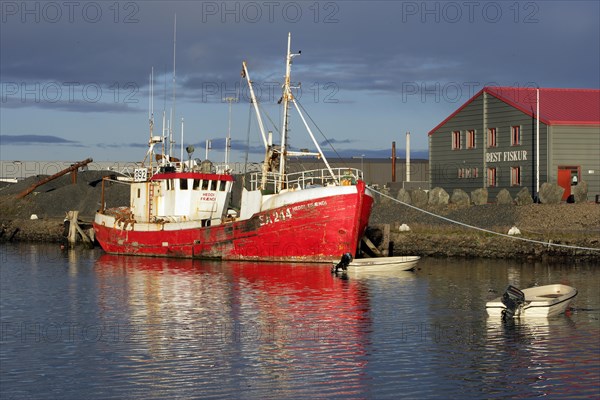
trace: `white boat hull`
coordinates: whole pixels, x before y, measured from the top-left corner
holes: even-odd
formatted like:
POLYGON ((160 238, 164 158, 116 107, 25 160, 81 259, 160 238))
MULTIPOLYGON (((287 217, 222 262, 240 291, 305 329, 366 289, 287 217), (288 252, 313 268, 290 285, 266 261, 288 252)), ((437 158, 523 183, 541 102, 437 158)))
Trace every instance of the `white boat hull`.
MULTIPOLYGON (((570 286, 559 284, 552 284, 543 286, 521 289, 525 297, 525 304, 521 312, 520 317, 534 317, 546 318, 559 315, 565 312, 573 298, 577 295, 577 290, 570 286)), ((486 311, 490 317, 501 317, 503 311, 506 307, 502 302, 500 296, 486 303, 486 311)))
POLYGON ((418 256, 398 256, 394 257, 389 257, 367 258, 353 260, 348 266, 348 270, 356 272, 363 271, 373 272, 396 271, 405 271, 413 269, 421 258, 418 256))

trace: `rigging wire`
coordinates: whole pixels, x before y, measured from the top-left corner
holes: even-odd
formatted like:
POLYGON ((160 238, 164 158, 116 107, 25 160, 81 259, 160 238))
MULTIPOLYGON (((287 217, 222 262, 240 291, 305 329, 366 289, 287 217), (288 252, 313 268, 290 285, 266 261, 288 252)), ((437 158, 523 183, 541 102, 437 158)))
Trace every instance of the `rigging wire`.
POLYGON ((561 247, 566 248, 583 250, 600 252, 600 248, 595 248, 576 246, 542 241, 505 234, 497 232, 487 229, 467 224, 424 210, 413 205, 403 202, 379 191, 370 186, 369 189, 383 197, 390 199, 398 203, 429 215, 458 225, 488 233, 512 239, 549 246, 561 247))
POLYGON ((329 146, 336 155, 338 159, 343 160, 343 159, 339 153, 338 153, 329 140, 322 131, 303 106, 296 98, 294 100, 299 106, 307 116, 312 123, 323 137, 329 146))

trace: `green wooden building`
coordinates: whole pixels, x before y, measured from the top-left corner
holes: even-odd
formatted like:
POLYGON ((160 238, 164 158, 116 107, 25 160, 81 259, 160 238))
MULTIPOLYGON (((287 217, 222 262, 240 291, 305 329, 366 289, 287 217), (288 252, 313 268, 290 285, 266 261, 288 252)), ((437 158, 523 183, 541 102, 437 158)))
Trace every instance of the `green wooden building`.
POLYGON ((513 197, 525 186, 535 199, 540 186, 545 182, 557 183, 566 189, 562 199, 567 199, 571 192, 572 185, 585 180, 588 184, 588 200, 595 200, 600 194, 600 90, 590 89, 547 89, 504 87, 485 87, 429 132, 430 187, 441 187, 451 194, 453 189, 462 189, 468 192, 483 187, 488 189, 490 201, 494 201, 496 195, 503 188, 508 189, 513 197))

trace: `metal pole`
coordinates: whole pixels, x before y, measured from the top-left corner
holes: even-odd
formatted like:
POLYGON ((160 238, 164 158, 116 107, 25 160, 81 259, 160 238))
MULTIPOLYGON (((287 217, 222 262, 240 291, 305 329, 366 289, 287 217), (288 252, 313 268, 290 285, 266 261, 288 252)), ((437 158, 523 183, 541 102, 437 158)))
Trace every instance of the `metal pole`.
POLYGON ((540 178, 539 176, 540 172, 539 167, 540 169, 539 160, 539 125, 540 119, 539 115, 540 111, 540 106, 539 89, 538 87, 536 91, 537 93, 536 118, 536 197, 539 197, 539 189, 540 185, 539 182, 540 178))
POLYGON ((396 182, 396 143, 394 140, 392 143, 392 182, 396 182))
POLYGON ((410 132, 406 132, 406 182, 410 182, 410 177, 411 173, 410 168, 410 132))

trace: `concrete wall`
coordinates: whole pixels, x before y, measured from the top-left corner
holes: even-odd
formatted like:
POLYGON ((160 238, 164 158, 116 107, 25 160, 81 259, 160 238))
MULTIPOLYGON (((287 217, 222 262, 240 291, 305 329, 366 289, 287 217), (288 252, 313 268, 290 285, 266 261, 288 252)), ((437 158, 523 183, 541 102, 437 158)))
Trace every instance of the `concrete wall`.
MULTIPOLYGON (((0 179, 12 178, 21 179, 37 175, 52 175, 68 167, 78 161, 0 161, 0 179)), ((362 169, 364 173, 365 181, 370 184, 376 184, 381 187, 392 181, 391 159, 366 159, 357 159, 328 160, 332 168, 343 167, 362 169)), ((116 172, 128 172, 132 174, 138 163, 118 161, 119 162, 94 162, 87 165, 90 170, 112 170, 116 172)), ((411 160, 411 181, 427 181, 429 175, 428 160, 411 160)), ((321 160, 301 159, 303 160, 291 160, 289 164, 289 171, 318 169, 325 168, 321 160)), ((405 167, 404 160, 397 160, 396 167, 396 181, 401 182, 405 180, 405 167)), ((232 164, 234 173, 241 173, 245 170, 243 163, 232 164)), ((260 163, 250 163, 247 167, 247 171, 255 172, 260 170, 260 163)))

